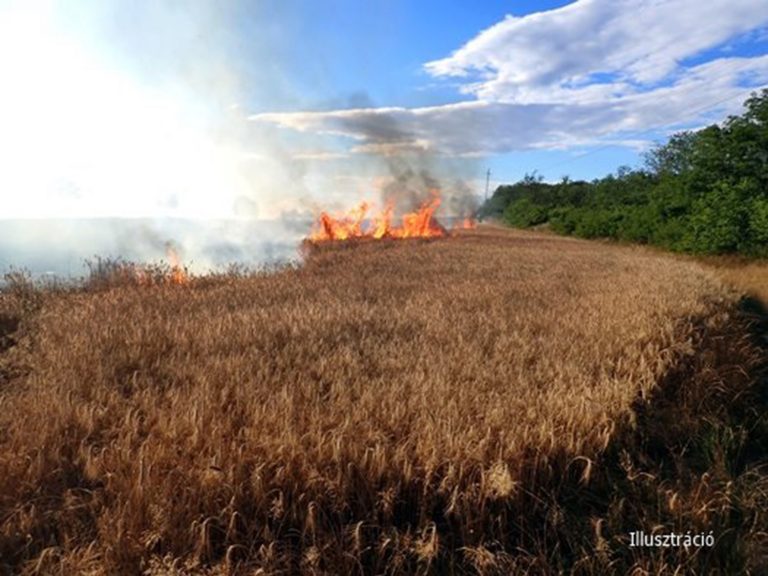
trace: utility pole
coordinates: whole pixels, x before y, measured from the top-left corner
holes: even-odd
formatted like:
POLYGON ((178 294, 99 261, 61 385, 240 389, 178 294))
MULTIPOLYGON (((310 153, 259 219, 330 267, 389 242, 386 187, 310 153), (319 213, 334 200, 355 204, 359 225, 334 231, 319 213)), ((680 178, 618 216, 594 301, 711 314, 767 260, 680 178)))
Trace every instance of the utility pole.
POLYGON ((485 217, 485 211, 487 208, 489 190, 489 186, 491 171, 489 167, 486 172, 486 178, 485 189, 484 202, 482 206, 476 210, 476 216, 478 220, 482 222, 485 217))

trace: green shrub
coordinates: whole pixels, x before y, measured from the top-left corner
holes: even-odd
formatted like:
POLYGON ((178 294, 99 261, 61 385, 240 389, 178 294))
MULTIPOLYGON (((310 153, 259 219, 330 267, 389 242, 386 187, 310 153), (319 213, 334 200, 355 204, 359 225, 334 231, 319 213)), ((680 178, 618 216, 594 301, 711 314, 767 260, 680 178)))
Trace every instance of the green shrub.
POLYGON ((758 249, 768 246, 768 197, 753 198, 750 208, 749 221, 749 236, 751 246, 758 249))
POLYGON ((658 216, 650 206, 645 205, 643 206, 632 206, 627 208, 623 215, 618 227, 617 234, 618 239, 625 241, 641 243, 645 244, 651 240, 658 216))
POLYGON ((719 253, 736 251, 743 246, 747 231, 745 224, 747 215, 741 187, 720 182, 714 189, 695 201, 689 221, 687 246, 692 252, 707 253, 719 253))
POLYGON ((557 233, 567 235, 573 234, 577 224, 577 218, 576 213, 578 209, 567 207, 558 207, 550 210, 550 218, 549 220, 551 229, 557 233))
POLYGON ((606 209, 588 209, 579 210, 579 219, 574 232, 577 236, 585 238, 605 238, 616 237, 621 219, 621 215, 617 211, 606 209))
POLYGON ((546 208, 536 204, 529 198, 523 198, 509 204, 504 212, 504 218, 506 222, 515 227, 525 228, 546 222, 548 218, 548 213, 546 208))

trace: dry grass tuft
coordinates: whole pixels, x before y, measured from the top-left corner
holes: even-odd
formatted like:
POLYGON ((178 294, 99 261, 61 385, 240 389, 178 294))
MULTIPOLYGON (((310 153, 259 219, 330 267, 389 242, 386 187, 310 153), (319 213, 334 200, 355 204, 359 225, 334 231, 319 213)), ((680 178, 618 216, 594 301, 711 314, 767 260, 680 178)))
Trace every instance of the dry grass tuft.
POLYGON ((731 516, 753 514, 766 500, 745 493, 747 458, 731 471, 729 450, 749 450, 751 436, 730 438, 723 409, 737 393, 747 399, 758 354, 736 316, 737 295, 701 266, 637 250, 541 235, 485 229, 442 240, 377 242, 315 249, 304 266, 265 274, 223 276, 179 286, 161 283, 140 287, 109 282, 96 289, 0 294, 0 344, 0 389, 0 565, 19 573, 163 574, 538 573, 549 571, 671 573, 673 567, 731 566, 754 552, 630 552, 627 533, 659 524, 668 528, 743 530, 731 516), (707 463, 691 462, 683 434, 708 434, 707 463))
POLYGON ((716 257, 709 257, 703 261, 714 269, 724 281, 735 286, 751 297, 758 299, 768 305, 768 261, 746 261, 738 258, 716 257))

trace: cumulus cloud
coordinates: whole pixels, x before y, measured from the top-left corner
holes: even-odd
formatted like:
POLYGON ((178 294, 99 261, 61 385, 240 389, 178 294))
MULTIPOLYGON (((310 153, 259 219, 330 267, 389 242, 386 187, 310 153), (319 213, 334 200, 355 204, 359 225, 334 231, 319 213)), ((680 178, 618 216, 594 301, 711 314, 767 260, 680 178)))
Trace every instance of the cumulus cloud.
POLYGON ((446 58, 427 63, 424 68, 433 76, 470 77, 476 74, 481 78, 465 86, 464 90, 486 100, 521 101, 552 99, 551 89, 556 88, 555 97, 604 98, 607 94, 624 92, 643 85, 653 85, 680 71, 685 60, 768 23, 768 0, 679 0, 669 1, 647 0, 581 0, 562 8, 518 18, 510 16, 480 34, 446 58), (608 92, 593 82, 597 75, 609 75, 608 92))
POLYGON ((478 35, 447 57, 425 64, 425 70, 433 77, 461 81, 460 90, 473 99, 449 105, 413 108, 397 107, 344 109, 335 111, 258 114, 249 118, 256 123, 273 124, 299 132, 343 139, 352 154, 408 154, 416 150, 452 156, 472 157, 519 150, 568 148, 608 142, 637 148, 645 141, 636 134, 717 120, 738 111, 749 87, 768 83, 768 55, 741 57, 730 55, 727 45, 749 33, 757 35, 768 22, 768 0, 673 0, 581 0, 562 8, 520 17, 509 16, 478 35))
POLYGON ((638 138, 622 138, 620 134, 673 127, 684 121, 695 121, 707 113, 735 112, 740 103, 737 97, 745 92, 739 81, 746 73, 755 82, 768 83, 768 56, 751 58, 727 58, 692 67, 670 86, 600 101, 520 103, 477 100, 441 106, 414 108, 375 108, 320 112, 302 112, 253 115, 252 121, 272 123, 304 132, 334 135, 349 139, 351 152, 384 154, 405 153, 420 150, 455 156, 474 156, 507 152, 512 150, 559 149, 610 141, 620 145, 638 147, 638 138), (710 107, 720 99, 721 106, 710 107))

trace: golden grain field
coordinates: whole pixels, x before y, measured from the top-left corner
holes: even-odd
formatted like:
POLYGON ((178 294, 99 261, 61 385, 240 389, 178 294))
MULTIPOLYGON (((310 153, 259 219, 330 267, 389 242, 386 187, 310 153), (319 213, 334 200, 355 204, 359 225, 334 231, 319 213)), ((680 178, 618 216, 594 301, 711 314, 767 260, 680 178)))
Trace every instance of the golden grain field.
POLYGON ((761 301, 764 305, 768 305, 768 265, 764 262, 754 262, 730 261, 726 259, 711 259, 709 263, 717 272, 717 273, 724 281, 737 287, 747 295, 761 301))
MULTIPOLYGON (((270 273, 197 279, 184 286, 118 286, 102 289, 8 291, 0 296, 0 317, 6 329, 0 345, 0 572, 35 574, 344 574, 568 572, 598 573, 618 566, 658 574, 674 568, 667 556, 626 550, 627 533, 606 527, 616 518, 690 523, 696 514, 702 530, 717 517, 722 498, 703 514, 695 507, 714 492, 689 492, 702 481, 698 470, 678 485, 659 476, 656 485, 636 474, 655 465, 614 448, 638 426, 637 405, 653 402, 658 383, 709 346, 701 331, 721 334, 735 312, 738 295, 703 266, 644 251, 551 236, 486 228, 436 240, 362 242, 345 247, 319 246, 302 266, 270 273), (612 508, 620 500, 607 492, 611 451, 639 492, 624 499, 658 503, 654 514, 612 508), (671 489, 683 504, 668 506, 671 489), (569 525, 577 509, 584 525, 569 525)), ((727 374, 749 371, 748 336, 736 329, 719 346, 740 347, 727 374)), ((724 351, 717 348, 695 370, 715 372, 724 351)))

